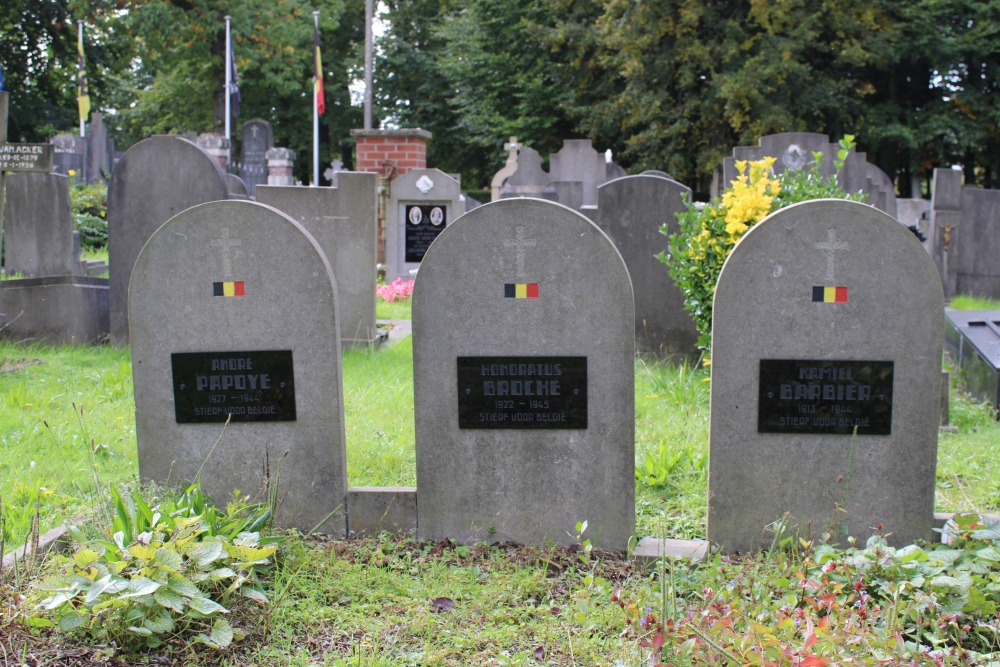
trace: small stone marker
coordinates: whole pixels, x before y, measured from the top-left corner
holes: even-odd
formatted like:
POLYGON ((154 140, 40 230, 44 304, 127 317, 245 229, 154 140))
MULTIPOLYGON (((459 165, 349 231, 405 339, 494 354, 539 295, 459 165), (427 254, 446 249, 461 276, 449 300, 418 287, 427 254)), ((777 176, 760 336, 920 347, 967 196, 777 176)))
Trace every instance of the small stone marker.
POLYGON ((196 206, 175 216, 154 234, 138 257, 129 294, 129 304, 139 460, 141 478, 183 484, 192 481, 200 471, 203 488, 218 503, 225 503, 236 489, 253 496, 276 484, 279 500, 277 521, 307 532, 322 523, 321 532, 337 535, 345 534, 346 463, 336 288, 329 264, 317 243, 297 222, 271 207, 245 201, 225 201, 196 206))
POLYGON ((605 549, 625 549, 634 531, 634 343, 632 290, 625 264, 609 239, 588 219, 559 204, 533 199, 504 199, 473 209, 441 234, 423 259, 413 298, 413 338, 418 534, 421 539, 512 541, 535 545, 573 543, 576 522, 588 521, 586 537, 605 549))
POLYGON ((839 200, 817 200, 782 209, 746 233, 725 264, 716 289, 713 325, 708 538, 728 552, 746 552, 769 546, 775 535, 767 527, 787 516, 786 532, 813 539, 829 531, 837 542, 850 534, 863 543, 879 525, 895 545, 932 537, 943 330, 943 290, 933 263, 915 236, 890 216, 864 204, 839 200))
POLYGON ((72 275, 79 272, 73 254, 73 226, 71 214, 68 178, 57 174, 37 173, 15 173, 6 177, 6 208, 3 241, 5 259, 4 266, 8 274, 19 273, 27 277, 56 276, 72 275))
POLYGON ((666 224, 672 234, 680 230, 676 214, 686 209, 683 196, 691 194, 689 188, 667 177, 651 174, 617 178, 598 187, 598 201, 597 224, 611 237, 627 265, 635 294, 636 341, 640 348, 664 358, 697 360, 699 353, 697 346, 698 333, 690 314, 684 308, 684 296, 670 278, 668 267, 655 256, 668 248, 668 237, 659 232, 661 225, 666 224))
POLYGON ((112 339, 121 342, 128 340, 128 286, 135 260, 143 246, 156 230, 170 218, 188 208, 204 202, 227 199, 225 175, 216 163, 194 143, 176 136, 153 136, 132 146, 116 165, 108 186, 108 243, 110 274, 110 314, 112 339))
POLYGON ((405 280, 412 279, 430 245, 446 227, 464 211, 459 184, 453 177, 437 169, 413 169, 391 183, 390 198, 386 211, 385 241, 386 271, 386 281, 390 282, 399 277, 405 280))

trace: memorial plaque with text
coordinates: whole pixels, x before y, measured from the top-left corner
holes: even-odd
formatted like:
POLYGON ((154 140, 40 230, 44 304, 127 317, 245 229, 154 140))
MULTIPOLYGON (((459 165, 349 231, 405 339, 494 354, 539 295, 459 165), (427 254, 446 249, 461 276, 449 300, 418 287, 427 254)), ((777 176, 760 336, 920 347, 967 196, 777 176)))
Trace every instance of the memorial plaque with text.
POLYGON ((48 173, 52 171, 54 160, 54 144, 34 144, 0 143, 0 172, 33 172, 48 173))
POLYGON ((207 423, 224 422, 231 415, 231 422, 296 421, 296 409, 292 352, 288 350, 260 351, 177 353, 171 354, 176 423, 207 423))
POLYGON ((587 429, 587 357, 457 357, 459 429, 587 429))
POLYGON ((405 262, 420 262, 430 245, 444 229, 447 223, 447 206, 440 204, 425 205, 421 204, 406 204, 405 209, 406 226, 405 231, 405 262))
POLYGON ((759 383, 758 433, 828 434, 849 435, 857 428, 858 435, 891 435, 894 361, 819 360, 760 360, 759 383))

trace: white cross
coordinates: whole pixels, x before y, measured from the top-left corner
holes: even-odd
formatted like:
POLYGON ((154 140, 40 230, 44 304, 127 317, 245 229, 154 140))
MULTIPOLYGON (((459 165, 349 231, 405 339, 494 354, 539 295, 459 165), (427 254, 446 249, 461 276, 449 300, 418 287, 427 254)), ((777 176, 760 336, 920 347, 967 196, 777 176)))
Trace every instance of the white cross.
POLYGON ((514 248, 516 253, 517 272, 516 276, 525 276, 524 268, 525 252, 526 248, 533 247, 536 245, 536 239, 525 239, 525 228, 522 224, 515 227, 515 239, 504 239, 504 246, 510 248, 514 248))
POLYGON ((827 235, 827 240, 814 244, 814 248, 824 251, 826 255, 827 271, 826 280, 834 280, 835 268, 835 252, 849 249, 849 245, 845 242, 836 240, 836 233, 834 229, 829 229, 827 235))

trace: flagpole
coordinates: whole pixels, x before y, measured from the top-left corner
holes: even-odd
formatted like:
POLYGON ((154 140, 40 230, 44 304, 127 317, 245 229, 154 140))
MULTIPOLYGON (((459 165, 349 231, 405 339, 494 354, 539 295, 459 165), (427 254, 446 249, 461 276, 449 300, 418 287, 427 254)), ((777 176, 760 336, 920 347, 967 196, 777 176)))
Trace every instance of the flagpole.
MULTIPOLYGON (((81 46, 83 43, 83 21, 78 19, 78 42, 81 46)), ((86 125, 85 118, 81 117, 80 120, 80 136, 85 138, 86 134, 85 125, 86 125)), ((78 78, 82 75, 78 72, 78 78)))
POLYGON ((229 168, 231 156, 231 110, 232 60, 230 22, 230 15, 225 16, 226 33, 225 84, 225 118, 226 160, 227 172, 229 168))
MULTIPOLYGON (((312 186, 319 186, 319 115, 316 97, 315 79, 314 84, 313 101, 312 105, 313 109, 313 173, 312 186)), ((318 21, 319 11, 314 11, 314 27, 318 33, 318 21)), ((321 76, 321 73, 317 71, 316 76, 321 76)))

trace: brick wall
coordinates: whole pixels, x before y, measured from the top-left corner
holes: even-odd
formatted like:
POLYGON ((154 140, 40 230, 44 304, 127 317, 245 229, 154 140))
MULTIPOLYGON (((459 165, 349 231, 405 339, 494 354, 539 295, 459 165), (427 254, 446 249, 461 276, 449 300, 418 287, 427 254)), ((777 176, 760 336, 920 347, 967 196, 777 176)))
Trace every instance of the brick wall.
POLYGON ((353 130, 352 135, 356 137, 355 166, 356 171, 377 173, 384 177, 395 178, 413 169, 427 168, 426 157, 427 142, 431 137, 431 133, 420 129, 405 129, 403 130, 353 130))

